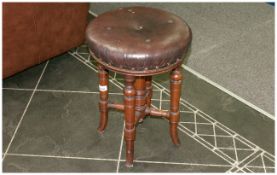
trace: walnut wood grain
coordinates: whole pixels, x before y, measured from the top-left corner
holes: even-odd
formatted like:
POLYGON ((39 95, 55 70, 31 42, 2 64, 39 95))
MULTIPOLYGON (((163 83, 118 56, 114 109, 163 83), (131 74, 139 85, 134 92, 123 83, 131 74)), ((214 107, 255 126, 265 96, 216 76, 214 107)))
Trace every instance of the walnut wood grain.
POLYGON ((146 84, 145 82, 146 86, 146 103, 147 107, 151 107, 151 100, 153 92, 152 91, 153 87, 152 89, 152 76, 147 76, 146 79, 146 84))
POLYGON ((179 67, 171 72, 170 80, 171 78, 170 87, 170 110, 170 134, 172 141, 175 145, 179 145, 180 143, 177 130, 178 124, 180 119, 179 104, 181 92, 182 75, 179 67))
POLYGON ((145 77, 136 77, 135 84, 136 97, 135 100, 135 111, 136 121, 140 122, 139 123, 143 122, 144 116, 145 118, 146 101, 146 86, 145 77))
POLYGON ((135 96, 136 94, 134 86, 135 77, 131 76, 126 76, 125 79, 124 98, 124 114, 125 124, 124 133, 124 137, 126 144, 126 161, 125 165, 128 167, 132 167, 133 165, 134 151, 135 131, 135 96))

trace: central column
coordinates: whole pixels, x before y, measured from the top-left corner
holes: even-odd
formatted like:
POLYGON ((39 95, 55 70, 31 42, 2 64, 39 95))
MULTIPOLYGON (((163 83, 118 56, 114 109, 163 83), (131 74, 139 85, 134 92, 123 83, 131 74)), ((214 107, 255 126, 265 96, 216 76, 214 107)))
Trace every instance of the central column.
POLYGON ((145 116, 146 102, 146 88, 145 77, 136 77, 135 84, 136 95, 135 102, 135 111, 136 121, 137 119, 140 124, 142 122, 145 116))

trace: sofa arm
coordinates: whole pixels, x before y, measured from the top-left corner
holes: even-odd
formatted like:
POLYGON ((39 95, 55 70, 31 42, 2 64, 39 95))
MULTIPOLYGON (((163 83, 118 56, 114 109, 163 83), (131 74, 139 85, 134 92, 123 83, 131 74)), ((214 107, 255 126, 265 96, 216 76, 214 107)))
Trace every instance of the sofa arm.
POLYGON ((3 78, 10 76, 29 67, 40 63, 52 57, 67 51, 72 48, 77 46, 84 42, 85 30, 87 23, 89 3, 3 3, 3 78))

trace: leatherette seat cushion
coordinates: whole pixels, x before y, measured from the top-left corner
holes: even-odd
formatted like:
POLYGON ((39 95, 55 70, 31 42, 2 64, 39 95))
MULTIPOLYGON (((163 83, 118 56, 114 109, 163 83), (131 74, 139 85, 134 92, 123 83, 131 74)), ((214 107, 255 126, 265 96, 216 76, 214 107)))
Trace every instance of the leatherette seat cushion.
POLYGON ((133 74, 155 74, 169 69, 182 63, 184 55, 191 41, 192 36, 190 28, 183 19, 171 13, 161 10, 153 8, 139 6, 133 7, 121 8, 101 14, 89 23, 86 32, 86 37, 90 52, 95 58, 99 62, 116 71, 133 74))

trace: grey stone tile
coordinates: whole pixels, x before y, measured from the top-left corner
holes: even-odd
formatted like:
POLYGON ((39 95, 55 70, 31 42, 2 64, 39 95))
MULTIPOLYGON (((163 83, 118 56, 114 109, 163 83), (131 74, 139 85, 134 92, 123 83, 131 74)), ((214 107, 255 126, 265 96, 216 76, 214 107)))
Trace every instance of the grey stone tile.
POLYGON ((6 88, 27 88, 34 89, 40 76, 45 65, 45 63, 41 63, 41 64, 34 66, 16 74, 3 80, 3 87, 6 88))
POLYGON ((195 12, 207 20, 215 22, 215 23, 223 25, 232 29, 239 32, 243 32, 252 28, 258 25, 263 24, 267 21, 274 20, 274 12, 273 8, 265 3, 197 3, 193 4, 198 8, 194 8, 195 12))
POLYGON ((119 172, 163 172, 180 172, 178 173, 185 172, 194 172, 192 173, 203 172, 207 173, 210 172, 215 172, 219 173, 226 172, 229 168, 230 167, 211 166, 204 166, 186 165, 182 165, 166 164, 146 163, 135 162, 134 165, 134 167, 130 168, 125 167, 124 163, 122 162, 121 161, 119 172))
MULTIPOLYGON (((274 129, 275 125, 273 120, 263 115, 254 109, 239 101, 233 97, 213 86, 203 80, 198 78, 194 75, 187 71, 183 71, 184 79, 182 86, 182 98, 188 101, 188 102, 212 117, 221 123, 239 134, 262 148, 273 154, 274 154, 274 129)), ((166 79, 167 75, 163 75, 155 78, 160 83, 165 87, 169 87, 169 81, 170 80, 166 79)))
POLYGON ((121 2, 117 3, 106 3, 92 2, 94 3, 90 3, 90 11, 91 11, 97 14, 101 14, 108 11, 121 7, 143 6, 144 6, 163 9, 169 11, 173 13, 177 13, 181 11, 188 14, 188 15, 192 15, 192 13, 196 15, 197 15, 197 12, 195 12, 195 8, 197 8, 197 4, 193 3, 145 3, 141 2, 131 3, 125 3, 121 2))
POLYGON ((115 172, 117 163, 118 162, 104 161, 89 160, 71 159, 54 158, 38 157, 34 157, 12 156, 7 156, 3 163, 3 172, 41 172, 39 173, 46 172, 115 172))
MULTIPOLYGON (((187 135, 179 131, 179 136, 181 144, 180 146, 175 146, 171 141, 169 134, 169 126, 168 121, 164 119, 154 118, 151 117, 146 119, 143 123, 137 127, 136 131, 135 152, 134 156, 136 160, 159 161, 170 162, 183 162, 205 164, 213 164, 228 165, 228 163, 187 135)), ((124 143, 121 159, 125 159, 125 145, 124 143)))
POLYGON ((8 90, 4 90, 2 91, 3 95, 3 126, 3 136, 3 148, 2 146, 3 152, 5 152, 8 145, 16 128, 21 117, 32 93, 31 91, 20 91, 8 90))
POLYGON ((244 98, 248 101, 274 115, 274 40, 274 21, 271 22, 258 27, 247 33, 242 35, 238 38, 228 42, 223 45, 208 52, 195 57, 193 56, 188 59, 188 66, 189 66, 203 75, 210 78, 213 82, 220 82, 221 85, 238 95, 244 98), (218 76, 223 75, 225 76, 218 76))
MULTIPOLYGON (((98 76, 95 71, 94 71, 69 54, 67 53, 54 58, 50 61, 42 79, 39 85, 38 89, 50 89, 65 90, 88 91, 98 91, 98 76)), ((117 87, 110 85, 109 88, 110 92, 117 92, 119 91, 117 87)))
POLYGON ((123 122, 123 118, 119 112, 111 111, 109 114, 109 121, 108 126, 104 134, 100 135, 97 131, 99 118, 98 105, 98 95, 94 94, 75 94, 63 93, 41 92, 37 92, 32 101, 11 147, 9 152, 13 153, 40 154, 47 155, 74 156, 85 157, 112 158, 117 158, 119 150, 122 132, 123 122))

